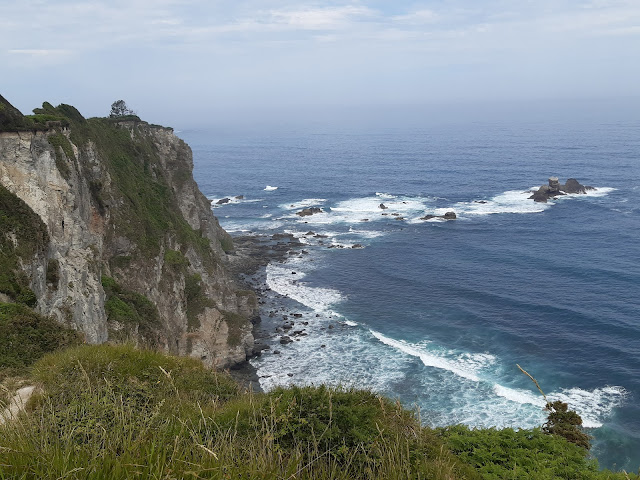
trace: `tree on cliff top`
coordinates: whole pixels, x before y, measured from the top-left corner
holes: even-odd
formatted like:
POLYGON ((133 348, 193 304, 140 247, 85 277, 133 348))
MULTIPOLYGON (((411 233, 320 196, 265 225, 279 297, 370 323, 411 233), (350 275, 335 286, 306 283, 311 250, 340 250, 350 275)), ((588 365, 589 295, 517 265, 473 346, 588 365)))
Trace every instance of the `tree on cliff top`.
POLYGON ((132 115, 135 115, 135 112, 133 110, 129 109, 124 100, 118 100, 113 102, 111 106, 110 118, 114 118, 132 115))

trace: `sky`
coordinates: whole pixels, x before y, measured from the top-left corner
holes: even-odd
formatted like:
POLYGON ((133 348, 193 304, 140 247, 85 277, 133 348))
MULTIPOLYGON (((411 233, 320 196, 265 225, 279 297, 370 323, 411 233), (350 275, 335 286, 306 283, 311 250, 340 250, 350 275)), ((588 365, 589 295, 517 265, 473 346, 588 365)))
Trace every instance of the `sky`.
POLYGON ((312 114, 321 110, 392 108, 407 106, 511 102, 574 99, 640 99, 640 0, 486 0, 394 1, 185 0, 0 0, 0 93, 26 114, 45 101, 75 105, 85 116, 107 116, 113 100, 122 99, 145 120, 167 124, 185 124, 225 119, 312 114))

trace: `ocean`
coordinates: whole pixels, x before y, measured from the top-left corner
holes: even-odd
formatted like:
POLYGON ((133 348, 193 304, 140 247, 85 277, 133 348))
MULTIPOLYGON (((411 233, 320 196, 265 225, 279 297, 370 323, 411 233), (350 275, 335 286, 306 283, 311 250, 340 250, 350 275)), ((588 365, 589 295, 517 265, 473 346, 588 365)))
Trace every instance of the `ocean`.
POLYGON ((272 349, 252 361, 264 390, 278 385, 327 383, 369 388, 418 409, 423 423, 438 426, 461 423, 472 426, 530 428, 545 422, 544 400, 532 382, 517 368, 518 364, 536 378, 550 400, 562 399, 580 414, 594 439, 592 452, 603 467, 638 471, 640 462, 640 118, 559 115, 551 118, 495 117, 485 120, 420 121, 332 124, 331 120, 256 128, 224 127, 178 131, 193 149, 196 181, 213 204, 214 212, 231 235, 291 233, 305 245, 285 261, 271 264, 252 280, 269 286, 261 310, 262 328, 272 349), (586 195, 567 195, 543 205, 528 199, 531 189, 547 183, 548 177, 575 178, 597 188, 586 195), (454 210, 457 220, 420 220, 427 214, 440 215, 454 210), (311 206, 323 211, 303 218, 295 213, 311 206), (283 315, 296 323, 291 330, 282 332, 283 315), (294 341, 283 346, 279 339, 286 334, 294 341), (215 205, 222 197, 231 199, 227 204, 215 205))

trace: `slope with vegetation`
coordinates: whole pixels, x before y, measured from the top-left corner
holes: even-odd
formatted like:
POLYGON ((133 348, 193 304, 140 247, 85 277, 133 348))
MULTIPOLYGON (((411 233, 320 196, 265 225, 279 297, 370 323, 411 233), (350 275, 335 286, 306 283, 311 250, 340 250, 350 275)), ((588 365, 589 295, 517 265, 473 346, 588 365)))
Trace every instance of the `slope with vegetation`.
POLYGON ((72 106, 63 104, 56 107, 47 102, 26 117, 0 96, 0 297, 0 301, 20 303, 79 332, 86 342, 124 341, 203 359, 208 365, 229 366, 244 362, 253 349, 250 318, 256 314, 255 296, 248 297, 237 288, 223 263, 227 252, 233 249, 233 243, 211 212, 210 203, 199 190, 192 176, 193 162, 190 148, 169 129, 144 123, 125 106, 115 101, 110 118, 85 118, 72 106))
POLYGON ((557 435, 545 434, 541 429, 521 430, 470 429, 461 425, 437 430, 422 426, 415 414, 397 403, 368 391, 327 387, 294 387, 276 389, 264 395, 242 391, 227 375, 206 368, 198 360, 165 355, 127 345, 77 346, 44 356, 34 364, 29 380, 40 386, 40 393, 31 397, 26 414, 0 427, 0 478, 145 479, 495 479, 637 479, 637 476, 598 470, 596 461, 589 459, 587 450, 557 435))

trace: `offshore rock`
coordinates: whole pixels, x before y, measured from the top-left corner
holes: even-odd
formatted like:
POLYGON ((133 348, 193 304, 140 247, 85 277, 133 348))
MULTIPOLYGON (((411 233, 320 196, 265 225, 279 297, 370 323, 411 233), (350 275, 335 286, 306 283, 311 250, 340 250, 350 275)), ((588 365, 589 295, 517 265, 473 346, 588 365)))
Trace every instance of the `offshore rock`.
POLYGON ((582 185, 574 178, 569 178, 564 185, 559 183, 558 177, 550 177, 548 181, 548 185, 543 185, 528 198, 532 199, 536 202, 545 203, 550 199, 567 194, 585 194, 590 190, 594 190, 594 187, 582 185))
POLYGON ((322 209, 318 207, 310 207, 302 210, 298 212, 296 212, 296 215, 301 216, 308 216, 319 213, 323 213, 322 209))
POLYGON ((443 215, 436 215, 432 214, 424 215, 426 216, 420 218, 420 220, 428 220, 436 218, 446 220, 455 220, 457 217, 456 213, 452 211, 448 211, 450 212, 447 212, 443 215))

